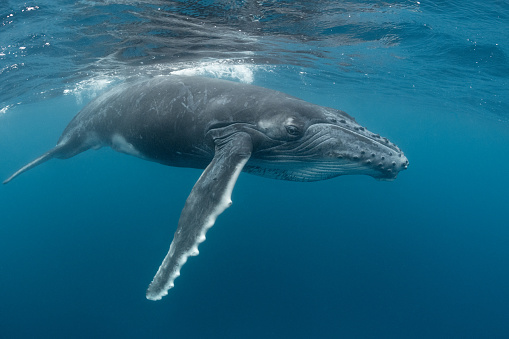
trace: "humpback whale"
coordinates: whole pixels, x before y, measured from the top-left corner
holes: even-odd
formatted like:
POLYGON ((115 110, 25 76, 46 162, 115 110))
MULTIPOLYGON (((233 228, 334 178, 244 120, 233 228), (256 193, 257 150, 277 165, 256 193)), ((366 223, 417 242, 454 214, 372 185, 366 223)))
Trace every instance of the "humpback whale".
POLYGON ((364 174, 383 180, 394 180, 399 172, 407 168, 409 163, 402 151, 386 138, 369 131, 343 111, 313 104, 281 92, 251 85, 209 78, 168 75, 128 82, 115 87, 93 100, 75 116, 62 133, 55 147, 21 168, 3 183, 7 183, 20 174, 52 158, 67 159, 87 150, 108 146, 117 151, 165 165, 203 169, 202 173, 192 189, 183 209, 169 250, 147 290, 146 298, 157 301, 166 295, 189 257, 198 255, 198 245, 205 240, 205 234, 223 211, 231 205, 231 194, 238 177, 242 172, 283 180, 302 181, 317 181, 350 174, 364 174))

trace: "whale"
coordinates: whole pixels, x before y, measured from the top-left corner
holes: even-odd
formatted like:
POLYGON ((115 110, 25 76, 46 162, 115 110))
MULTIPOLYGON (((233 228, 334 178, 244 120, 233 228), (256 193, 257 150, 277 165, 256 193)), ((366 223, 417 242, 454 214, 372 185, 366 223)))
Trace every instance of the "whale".
POLYGON ((116 151, 169 166, 204 169, 184 204, 169 250, 146 292, 147 300, 158 300, 167 295, 189 257, 198 255, 198 245, 204 241, 207 230, 214 225, 218 216, 232 204, 231 194, 238 177, 243 172, 274 179, 304 182, 324 180, 343 175, 367 175, 380 180, 392 180, 409 165, 409 161, 399 147, 387 139, 358 124, 353 117, 340 110, 314 104, 276 90, 220 79, 191 76, 163 75, 123 82, 88 103, 70 122, 58 140, 56 146, 21 168, 3 182, 6 184, 22 173, 53 158, 66 159, 88 150, 107 146, 116 151))

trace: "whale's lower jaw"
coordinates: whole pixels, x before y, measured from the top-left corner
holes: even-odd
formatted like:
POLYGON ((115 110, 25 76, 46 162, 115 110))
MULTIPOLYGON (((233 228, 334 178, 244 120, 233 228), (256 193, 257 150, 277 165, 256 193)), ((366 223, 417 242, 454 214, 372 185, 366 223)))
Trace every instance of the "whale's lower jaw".
POLYGON ((376 177, 378 173, 375 170, 360 163, 353 163, 349 161, 340 160, 334 161, 308 162, 302 162, 290 161, 286 162, 282 161, 274 162, 258 162, 248 163, 243 171, 251 174, 274 179, 291 181, 304 182, 320 181, 330 179, 338 176, 355 174, 368 175, 376 177))

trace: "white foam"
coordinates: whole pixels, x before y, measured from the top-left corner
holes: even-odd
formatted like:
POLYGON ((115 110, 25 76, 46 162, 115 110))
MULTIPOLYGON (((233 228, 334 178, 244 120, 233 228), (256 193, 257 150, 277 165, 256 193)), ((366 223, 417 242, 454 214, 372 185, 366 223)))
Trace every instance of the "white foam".
POLYGON ((219 78, 237 80, 241 82, 251 84, 254 80, 254 73, 255 65, 237 64, 233 64, 227 61, 218 61, 220 62, 203 63, 199 64, 172 72, 171 74, 193 76, 209 76, 219 78))
MULTIPOLYGON (((273 66, 266 65, 262 66, 248 63, 252 61, 225 59, 220 60, 178 63, 165 63, 132 67, 125 67, 122 72, 117 71, 109 73, 100 74, 96 74, 92 77, 78 82, 62 90, 62 94, 67 95, 74 95, 78 104, 82 104, 93 98, 94 98, 114 83, 123 81, 128 78, 139 76, 143 77, 148 76, 168 75, 170 74, 194 76, 205 76, 238 81, 249 84, 254 82, 254 77, 256 70, 269 70, 273 66)), ((116 64, 110 55, 98 60, 95 64, 99 66, 112 64, 116 64)), ((10 67, 17 67, 17 64, 10 67)))
POLYGON ((12 105, 8 105, 0 109, 0 114, 4 114, 12 107, 14 106, 12 105))
POLYGON ((110 77, 105 76, 103 77, 97 77, 89 79, 84 80, 77 83, 72 87, 64 89, 63 92, 64 95, 74 95, 78 104, 83 104, 83 97, 93 98, 102 92, 112 83, 117 79, 110 77))

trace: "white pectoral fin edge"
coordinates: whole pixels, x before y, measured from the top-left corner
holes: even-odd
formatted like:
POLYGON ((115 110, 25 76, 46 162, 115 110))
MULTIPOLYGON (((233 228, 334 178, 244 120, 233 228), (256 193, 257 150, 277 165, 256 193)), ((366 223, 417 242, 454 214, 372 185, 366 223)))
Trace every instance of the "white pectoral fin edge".
POLYGON ((216 146, 216 152, 213 160, 204 171, 194 186, 181 213, 177 230, 168 252, 147 290, 146 297, 151 300, 159 300, 168 294, 168 290, 174 286, 174 281, 180 274, 180 270, 190 256, 198 255, 198 245, 205 240, 206 231, 213 226, 218 216, 231 205, 231 193, 240 173, 250 157, 252 144, 249 135, 242 133, 237 133, 229 136, 221 142, 221 146, 216 146))

